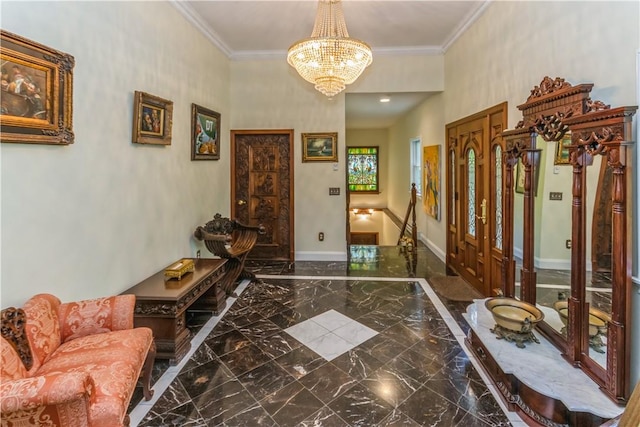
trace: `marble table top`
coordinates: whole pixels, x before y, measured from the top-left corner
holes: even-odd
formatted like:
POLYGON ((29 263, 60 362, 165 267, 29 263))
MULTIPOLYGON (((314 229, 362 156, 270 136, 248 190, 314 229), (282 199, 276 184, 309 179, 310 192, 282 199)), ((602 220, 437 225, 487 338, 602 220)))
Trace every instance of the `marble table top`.
POLYGON ((572 367, 561 355, 558 349, 535 330, 534 333, 541 343, 527 343, 524 349, 519 348, 513 343, 496 337, 490 330, 496 324, 491 314, 484 304, 485 299, 480 299, 471 304, 463 315, 465 319, 494 359, 505 373, 512 374, 529 387, 538 392, 561 401, 570 410, 574 412, 588 412, 604 418, 613 418, 619 415, 624 409, 613 402, 599 390, 599 386, 578 368, 572 367))

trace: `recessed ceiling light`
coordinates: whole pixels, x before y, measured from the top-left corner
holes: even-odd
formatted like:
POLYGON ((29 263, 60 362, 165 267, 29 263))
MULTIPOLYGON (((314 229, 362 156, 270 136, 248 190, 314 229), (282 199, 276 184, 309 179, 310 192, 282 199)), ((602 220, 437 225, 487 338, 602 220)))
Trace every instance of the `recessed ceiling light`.
POLYGON ((384 103, 386 103, 390 102, 390 98, 388 97, 381 97, 379 100, 379 102, 384 103))

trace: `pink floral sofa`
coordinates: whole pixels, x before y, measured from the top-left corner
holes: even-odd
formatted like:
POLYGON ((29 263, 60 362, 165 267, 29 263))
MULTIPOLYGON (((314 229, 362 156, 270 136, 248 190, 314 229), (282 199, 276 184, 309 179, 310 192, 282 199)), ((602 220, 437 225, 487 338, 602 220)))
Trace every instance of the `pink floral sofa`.
POLYGON ((2 311, 2 337, 0 341, 0 393, 1 427, 26 426, 73 427, 88 426, 111 427, 130 425, 127 408, 140 375, 144 368, 143 379, 144 398, 148 400, 153 396, 149 386, 155 351, 151 329, 145 327, 133 328, 134 295, 123 295, 61 304, 57 297, 49 294, 40 294, 31 298, 21 309, 9 308, 2 311))

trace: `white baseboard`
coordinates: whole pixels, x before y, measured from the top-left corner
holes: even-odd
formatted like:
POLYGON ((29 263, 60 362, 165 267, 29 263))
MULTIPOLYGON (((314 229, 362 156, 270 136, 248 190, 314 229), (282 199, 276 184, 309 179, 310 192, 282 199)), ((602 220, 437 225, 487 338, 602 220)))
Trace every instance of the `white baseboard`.
POLYGON ((430 249, 441 261, 446 263, 446 255, 445 251, 444 251, 433 242, 429 239, 428 240, 424 234, 419 232, 418 235, 418 239, 430 249))
POLYGON ((556 270, 571 270, 571 261, 562 259, 549 259, 539 258, 535 257, 534 260, 534 265, 536 268, 556 270))
POLYGON ((347 261, 347 252, 321 252, 299 251, 295 253, 295 260, 298 261, 347 261))
MULTIPOLYGON (((544 258, 534 257, 534 268, 557 270, 571 270, 571 260, 561 259, 548 259, 544 258)), ((519 261, 522 261, 522 249, 515 247, 513 253, 514 251, 514 258, 519 261)), ((588 267, 587 271, 590 271, 590 267, 588 267)))

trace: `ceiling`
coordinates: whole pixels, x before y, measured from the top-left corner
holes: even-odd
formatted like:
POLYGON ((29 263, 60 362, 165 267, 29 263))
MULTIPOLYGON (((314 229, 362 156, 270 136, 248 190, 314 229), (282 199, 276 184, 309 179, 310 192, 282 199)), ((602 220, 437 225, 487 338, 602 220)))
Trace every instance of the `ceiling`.
MULTIPOLYGON (((317 0, 279 1, 248 1, 244 0, 224 1, 217 0, 199 1, 174 0, 173 4, 181 12, 232 60, 281 58, 285 62, 287 49, 296 41, 310 36, 313 27, 317 5, 317 0)), ((396 55, 408 53, 441 54, 481 14, 490 0, 470 1, 388 0, 384 1, 356 0, 343 0, 343 8, 345 19, 350 36, 365 41, 371 46, 374 55, 396 55)), ((415 93, 346 94, 346 129, 371 128, 388 128, 398 118, 427 98, 431 93, 415 93), (383 104, 378 101, 384 95, 392 100, 383 104)))

